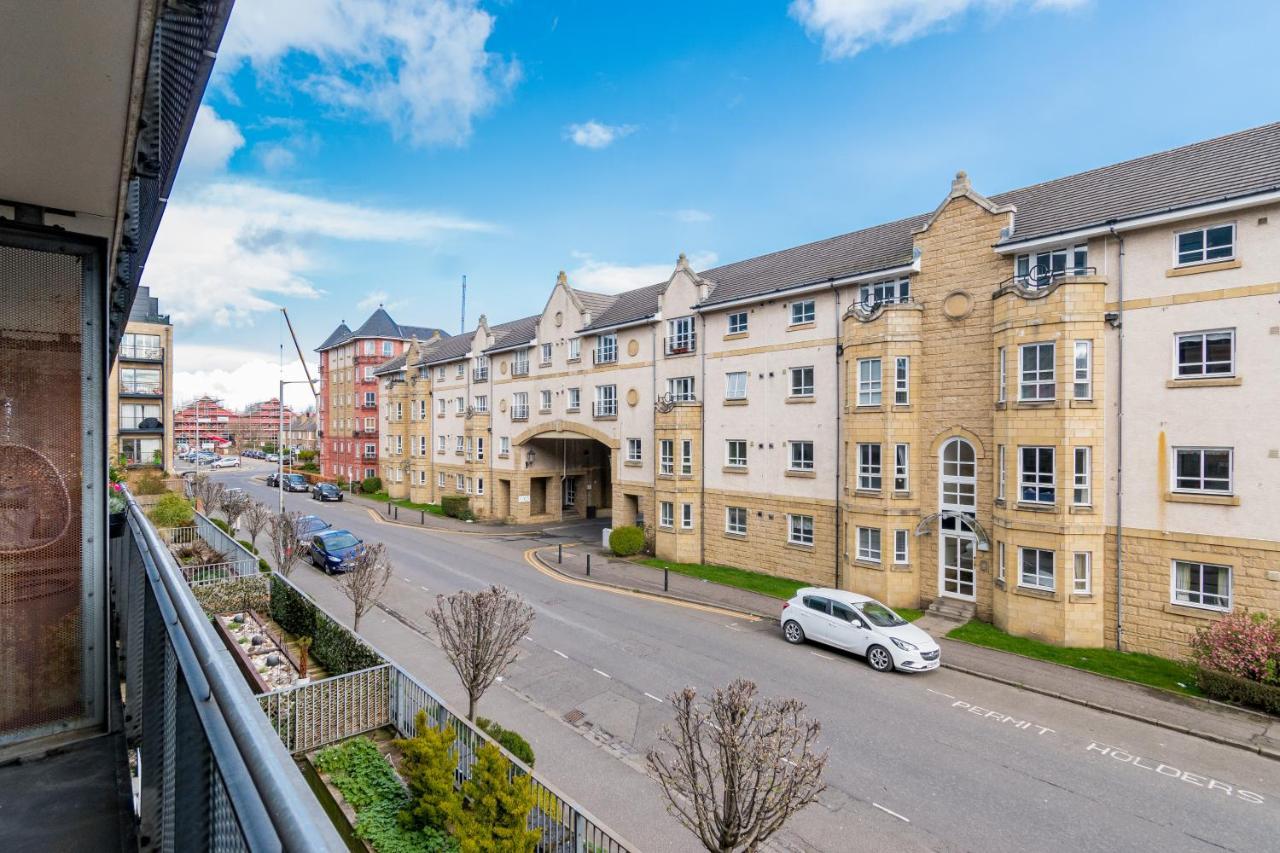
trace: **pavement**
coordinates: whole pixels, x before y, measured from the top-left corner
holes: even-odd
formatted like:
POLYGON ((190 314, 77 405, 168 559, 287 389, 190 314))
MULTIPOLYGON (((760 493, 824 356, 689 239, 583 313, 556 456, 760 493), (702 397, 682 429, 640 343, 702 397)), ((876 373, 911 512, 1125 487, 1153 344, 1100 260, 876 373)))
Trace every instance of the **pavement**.
MULTIPOLYGON (((605 586, 593 559, 592 579, 556 573, 533 555, 570 542, 573 531, 442 530, 388 522, 376 508, 359 502, 319 505, 300 494, 286 497, 288 508, 316 513, 368 540, 385 542, 397 570, 382 599, 387 609, 362 620, 361 633, 455 704, 462 700, 455 676, 422 626, 437 594, 501 583, 519 594, 535 608, 536 619, 517 661, 480 702, 480 712, 525 735, 537 753, 537 771, 641 850, 692 850, 694 840, 668 813, 657 785, 644 771, 643 757, 672 717, 667 697, 688 685, 704 692, 740 676, 757 682, 763 696, 795 697, 823 726, 820 744, 829 757, 820 801, 796 814, 768 846, 771 850, 842 851, 853 849, 1026 851, 1055 850, 1145 851, 1160 848, 1194 851, 1274 849, 1280 817, 1280 764, 1258 754, 953 669, 921 674, 876 674, 857 657, 815 645, 792 647, 780 637, 775 618, 759 619, 707 600, 680 601, 663 598, 651 586, 637 590, 605 586)), ((290 575, 346 622, 349 606, 329 578, 303 564, 290 575)), ((272 496, 247 470, 219 474, 265 499, 272 496)))

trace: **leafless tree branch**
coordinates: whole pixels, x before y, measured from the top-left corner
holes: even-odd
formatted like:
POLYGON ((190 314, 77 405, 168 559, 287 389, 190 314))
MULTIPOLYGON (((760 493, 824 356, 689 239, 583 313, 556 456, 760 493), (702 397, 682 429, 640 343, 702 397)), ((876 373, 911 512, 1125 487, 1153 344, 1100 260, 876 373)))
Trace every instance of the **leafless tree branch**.
POLYGON ((354 612, 353 631, 358 633, 360 618, 375 606, 391 575, 392 566, 384 544, 378 543, 364 546, 353 559, 351 567, 346 571, 338 575, 337 582, 339 587, 352 603, 354 612))
POLYGON ((301 552, 297 536, 297 523, 300 515, 294 512, 272 513, 267 525, 270 538, 271 553, 276 571, 288 578, 301 552))
POLYGON ((252 501, 243 514, 243 519, 246 531, 250 537, 250 542, 256 547, 257 538, 268 525, 273 512, 264 504, 256 501, 252 501))
POLYGON ((521 597, 502 587, 492 586, 478 592, 460 591, 450 596, 438 595, 435 609, 428 611, 443 650, 458 674, 468 695, 468 718, 474 720, 478 702, 484 693, 516 658, 518 643, 528 632, 534 618, 534 611, 521 597))

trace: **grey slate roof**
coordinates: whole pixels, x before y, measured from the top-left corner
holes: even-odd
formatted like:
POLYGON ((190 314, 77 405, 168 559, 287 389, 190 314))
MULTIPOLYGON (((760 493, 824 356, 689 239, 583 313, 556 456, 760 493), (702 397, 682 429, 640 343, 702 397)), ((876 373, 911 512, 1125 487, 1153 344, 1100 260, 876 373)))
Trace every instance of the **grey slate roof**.
POLYGON ((351 331, 345 323, 340 323, 334 330, 315 351, 319 352, 337 345, 351 337, 351 331))
POLYGON ((1015 233, 1006 242, 1014 242, 1156 213, 1280 189, 1280 123, 1274 123, 1018 189, 991 198, 996 204, 1016 204, 1015 233))
POLYGON ((446 333, 441 330, 428 327, 412 326, 403 326, 395 322, 384 308, 378 307, 362 325, 350 335, 355 338, 375 337, 386 338, 408 339, 415 336, 422 340, 428 339, 438 332, 443 337, 446 333))
POLYGON ((383 375, 396 372, 404 369, 406 361, 406 354, 402 354, 394 358, 377 366, 373 371, 374 375, 383 375))
POLYGON ((470 350, 473 339, 473 333, 458 335, 442 340, 428 355, 422 363, 427 364, 437 364, 456 360, 465 357, 470 350))
POLYGON ((538 322, 542 316, 538 314, 493 326, 490 330, 496 342, 488 348, 484 352, 491 352, 518 346, 522 343, 531 343, 535 336, 538 322))
POLYGON ((575 289, 574 293, 585 310, 594 318, 616 301, 617 297, 613 295, 575 289))
POLYGON ((660 296, 666 286, 667 281, 654 284, 618 294, 610 306, 598 315, 593 314, 591 324, 579 331, 591 331, 629 323, 653 316, 658 310, 660 296))

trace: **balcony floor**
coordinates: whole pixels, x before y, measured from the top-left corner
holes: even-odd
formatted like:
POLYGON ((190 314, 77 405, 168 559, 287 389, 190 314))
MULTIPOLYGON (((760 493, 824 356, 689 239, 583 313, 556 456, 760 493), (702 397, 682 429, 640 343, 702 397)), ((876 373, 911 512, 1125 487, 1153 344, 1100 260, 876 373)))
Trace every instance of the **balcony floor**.
POLYGON ((0 766, 0 849, 10 853, 30 851, 136 851, 133 828, 132 799, 123 735, 113 734, 98 736, 0 766))

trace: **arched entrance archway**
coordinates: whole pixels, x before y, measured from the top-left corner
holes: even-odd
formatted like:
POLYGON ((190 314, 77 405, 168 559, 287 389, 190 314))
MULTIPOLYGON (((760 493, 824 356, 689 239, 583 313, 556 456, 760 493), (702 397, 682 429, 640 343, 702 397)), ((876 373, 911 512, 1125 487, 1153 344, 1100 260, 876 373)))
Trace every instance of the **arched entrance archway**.
POLYGON ((939 570, 938 587, 940 595, 972 601, 976 598, 975 552, 978 542, 974 524, 967 522, 976 515, 977 495, 977 460, 973 445, 963 438, 955 437, 945 442, 939 453, 939 570))
POLYGON ((511 484, 498 483, 499 511, 519 520, 588 519, 612 516, 614 452, 618 444, 617 440, 591 427, 569 421, 553 421, 528 428, 513 439, 512 456, 517 473, 511 484))

